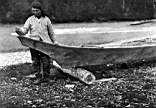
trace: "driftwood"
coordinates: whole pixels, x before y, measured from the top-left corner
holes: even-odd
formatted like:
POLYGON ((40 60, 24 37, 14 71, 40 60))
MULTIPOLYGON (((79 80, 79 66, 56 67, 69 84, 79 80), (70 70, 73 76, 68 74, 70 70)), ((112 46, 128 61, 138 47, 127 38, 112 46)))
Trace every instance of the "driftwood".
POLYGON ((144 20, 138 21, 134 23, 130 24, 131 25, 140 25, 150 23, 155 23, 156 21, 156 19, 151 19, 149 20, 144 20))
POLYGON ((76 78, 77 78, 87 84, 91 84, 96 81, 94 80, 96 79, 94 75, 90 72, 86 70, 79 68, 75 69, 73 68, 67 69, 63 68, 55 61, 53 61, 53 66, 54 66, 59 69, 63 71, 63 72, 68 74, 76 78))

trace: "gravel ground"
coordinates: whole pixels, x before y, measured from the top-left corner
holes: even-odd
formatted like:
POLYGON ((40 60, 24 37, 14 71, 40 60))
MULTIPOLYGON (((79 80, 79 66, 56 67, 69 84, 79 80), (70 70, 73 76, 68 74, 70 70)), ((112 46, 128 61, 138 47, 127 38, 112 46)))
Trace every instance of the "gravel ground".
POLYGON ((121 66, 115 66, 111 68, 106 68, 106 66, 96 67, 95 70, 102 73, 101 75, 105 77, 114 77, 118 79, 114 81, 96 82, 91 85, 86 85, 83 83, 66 75, 61 74, 59 73, 55 76, 51 76, 51 80, 47 83, 43 83, 39 85, 34 85, 32 80, 25 77, 25 76, 30 74, 31 70, 31 64, 30 55, 28 51, 24 52, 18 52, 2 54, 2 58, 3 62, 1 62, 0 77, 0 107, 3 108, 156 108, 156 63, 154 60, 150 62, 144 62, 137 65, 136 64, 132 65, 134 63, 129 64, 125 64, 121 66))

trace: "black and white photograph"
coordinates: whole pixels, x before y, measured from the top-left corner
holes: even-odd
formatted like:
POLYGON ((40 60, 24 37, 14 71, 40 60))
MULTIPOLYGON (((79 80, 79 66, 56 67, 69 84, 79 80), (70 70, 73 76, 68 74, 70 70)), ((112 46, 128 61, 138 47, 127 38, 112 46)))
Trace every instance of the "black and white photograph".
POLYGON ((0 108, 156 108, 156 0, 0 0, 0 108))

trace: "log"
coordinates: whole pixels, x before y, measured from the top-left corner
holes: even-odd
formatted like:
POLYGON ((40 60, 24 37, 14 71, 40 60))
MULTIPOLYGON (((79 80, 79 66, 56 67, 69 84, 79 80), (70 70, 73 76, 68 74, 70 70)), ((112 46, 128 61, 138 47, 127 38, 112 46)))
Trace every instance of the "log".
POLYGON ((77 69, 73 68, 68 69, 64 68, 61 67, 57 62, 53 60, 53 63, 52 63, 54 67, 55 67, 63 71, 63 72, 68 74, 71 75, 71 76, 76 78, 87 84, 93 84, 91 83, 95 82, 96 79, 94 75, 90 72, 84 69, 78 68, 77 69))

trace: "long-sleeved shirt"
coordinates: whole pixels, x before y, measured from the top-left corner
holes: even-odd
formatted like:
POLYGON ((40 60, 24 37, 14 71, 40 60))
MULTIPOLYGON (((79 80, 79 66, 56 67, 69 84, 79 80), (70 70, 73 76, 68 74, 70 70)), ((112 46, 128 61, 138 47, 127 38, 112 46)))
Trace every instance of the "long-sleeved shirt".
POLYGON ((52 24, 50 20, 47 16, 43 17, 42 17, 39 19, 33 15, 34 16, 30 16, 26 21, 23 27, 23 33, 26 34, 29 32, 30 36, 29 34, 28 36, 33 39, 41 40, 48 43, 53 43, 54 41, 54 33, 52 24))

